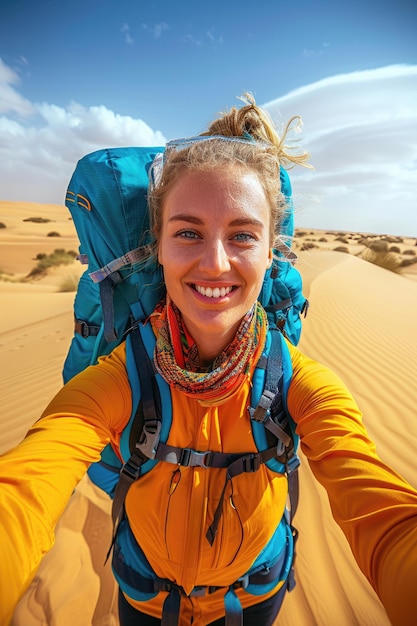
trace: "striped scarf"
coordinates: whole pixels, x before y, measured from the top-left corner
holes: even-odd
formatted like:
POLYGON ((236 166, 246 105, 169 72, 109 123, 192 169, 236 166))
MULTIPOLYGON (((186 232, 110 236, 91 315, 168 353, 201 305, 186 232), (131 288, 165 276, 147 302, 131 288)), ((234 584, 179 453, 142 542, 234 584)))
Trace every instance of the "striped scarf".
POLYGON ((157 337, 154 357, 156 368, 167 383, 186 394, 204 400, 224 400, 238 389, 250 372, 251 362, 261 354, 265 344, 268 326, 267 316, 260 303, 256 302, 242 320, 234 339, 215 359, 209 371, 201 371, 196 344, 183 325, 180 312, 168 297, 167 303, 157 308, 151 318, 157 337))

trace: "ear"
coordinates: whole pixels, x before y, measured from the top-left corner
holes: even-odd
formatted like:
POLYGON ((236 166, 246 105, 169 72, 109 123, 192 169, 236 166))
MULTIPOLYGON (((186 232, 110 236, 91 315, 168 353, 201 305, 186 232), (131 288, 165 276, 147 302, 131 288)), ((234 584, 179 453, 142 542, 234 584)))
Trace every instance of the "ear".
POLYGON ((267 268, 268 270, 271 266, 273 261, 273 252, 272 248, 270 248, 268 257, 267 268))

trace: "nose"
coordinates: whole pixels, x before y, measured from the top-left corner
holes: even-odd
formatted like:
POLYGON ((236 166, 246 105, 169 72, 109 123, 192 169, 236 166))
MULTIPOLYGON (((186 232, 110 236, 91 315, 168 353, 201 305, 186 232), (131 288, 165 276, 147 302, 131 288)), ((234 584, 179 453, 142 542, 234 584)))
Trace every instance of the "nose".
POLYGON ((231 266, 229 256, 223 241, 220 238, 206 243, 200 262, 200 270, 212 275, 219 275, 228 272, 231 266))

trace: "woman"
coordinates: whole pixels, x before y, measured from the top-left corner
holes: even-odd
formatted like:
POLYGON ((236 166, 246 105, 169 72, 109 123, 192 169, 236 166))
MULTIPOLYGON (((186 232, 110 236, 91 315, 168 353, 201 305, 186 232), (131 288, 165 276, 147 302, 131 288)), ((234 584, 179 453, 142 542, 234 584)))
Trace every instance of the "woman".
MULTIPOLYGON (((257 301, 266 269, 270 267, 284 205, 280 190, 279 164, 306 163, 307 155, 291 155, 267 117, 250 97, 246 105, 221 116, 202 137, 168 144, 163 163, 156 162, 150 192, 155 252, 163 270, 168 295, 146 322, 155 337, 154 366, 171 390, 172 422, 168 443, 173 446, 230 455, 257 451, 248 414, 254 370, 271 339, 265 312, 257 301)), ((263 464, 253 473, 243 473, 225 482, 225 467, 190 466, 161 462, 132 485, 125 499, 125 517, 119 527, 115 545, 114 570, 121 587, 119 610, 121 625, 166 623, 213 624, 240 623, 239 610, 243 607, 243 624, 269 625, 274 622, 287 586, 289 542, 282 548, 282 569, 267 589, 258 595, 245 583, 245 574, 274 541, 284 514, 287 491, 287 477, 263 464), (144 591, 135 587, 135 573, 145 579, 154 574, 161 588, 144 591), (221 513, 213 531, 219 500, 221 513)), ((334 516, 347 537, 358 564, 378 594, 394 624, 412 624, 417 613, 417 491, 379 459, 361 421, 360 412, 349 392, 333 372, 307 358, 287 342, 281 349, 290 353, 292 377, 286 402, 313 472, 328 493, 334 516)), ((110 440, 116 447, 131 414, 132 394, 126 370, 126 344, 122 344, 108 356, 70 381, 55 397, 23 442, 0 459, 1 543, 5 551, 0 571, 2 589, 2 623, 7 623, 16 601, 35 573, 43 554, 52 546, 54 527, 77 483, 110 440)))

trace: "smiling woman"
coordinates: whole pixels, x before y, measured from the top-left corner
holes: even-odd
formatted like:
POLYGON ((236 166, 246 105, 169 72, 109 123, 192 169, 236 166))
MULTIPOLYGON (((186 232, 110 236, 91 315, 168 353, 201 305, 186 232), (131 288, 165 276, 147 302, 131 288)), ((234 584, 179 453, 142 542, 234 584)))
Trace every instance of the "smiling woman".
POLYGON ((22 443, 0 457, 0 563, 0 623, 9 624, 16 602, 33 577, 44 554, 53 544, 54 528, 79 480, 110 442, 124 465, 117 479, 112 568, 120 588, 119 607, 120 625, 271 626, 275 621, 286 592, 294 587, 294 546, 297 533, 291 522, 297 500, 298 440, 316 478, 326 488, 334 518, 346 536, 357 563, 381 599, 394 626, 414 626, 417 609, 417 491, 378 456, 364 426, 360 410, 347 388, 332 371, 304 356, 289 340, 273 316, 262 307, 264 284, 279 262, 287 267, 279 232, 288 217, 280 169, 291 164, 306 164, 307 154, 292 155, 264 113, 248 95, 242 107, 223 114, 202 137, 172 142, 153 164, 149 189, 153 241, 148 250, 164 271, 166 294, 147 318, 136 322, 113 352, 72 378, 53 399, 22 443), (136 418, 143 423, 139 438, 133 431, 136 418))
POLYGON ((201 362, 208 366, 218 354, 232 341, 243 318, 251 308, 261 290, 264 275, 272 260, 272 252, 269 234, 269 206, 260 182, 256 175, 243 172, 241 166, 229 165, 220 172, 214 171, 197 171, 184 174, 168 194, 163 204, 161 236, 158 251, 158 259, 163 268, 165 284, 170 297, 181 312, 184 323, 191 335, 196 338, 196 346, 201 362))

